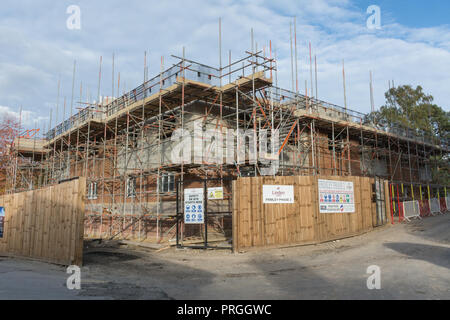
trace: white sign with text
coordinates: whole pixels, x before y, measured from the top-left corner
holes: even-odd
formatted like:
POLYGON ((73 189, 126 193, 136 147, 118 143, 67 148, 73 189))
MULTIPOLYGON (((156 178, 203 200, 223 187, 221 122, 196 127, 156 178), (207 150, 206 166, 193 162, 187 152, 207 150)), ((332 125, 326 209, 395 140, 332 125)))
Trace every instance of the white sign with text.
POLYGON ((319 201, 320 213, 355 213, 354 192, 354 186, 353 182, 342 181, 326 180, 322 180, 318 180, 319 201))
POLYGON ((186 224, 204 224, 204 188, 195 188, 191 189, 184 189, 184 215, 186 224))

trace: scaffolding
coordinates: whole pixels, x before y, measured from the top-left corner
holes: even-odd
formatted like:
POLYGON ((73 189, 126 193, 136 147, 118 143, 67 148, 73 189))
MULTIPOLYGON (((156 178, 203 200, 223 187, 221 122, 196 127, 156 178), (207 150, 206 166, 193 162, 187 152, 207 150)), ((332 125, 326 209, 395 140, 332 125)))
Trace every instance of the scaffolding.
MULTIPOLYGON (((143 84, 115 99, 87 105, 77 113, 47 132, 43 140, 28 140, 28 148, 19 142, 12 150, 12 156, 8 170, 8 192, 17 192, 54 184, 78 176, 86 176, 88 184, 86 218, 86 236, 97 238, 123 238, 163 240, 174 237, 175 211, 175 183, 184 179, 231 178, 261 175, 261 169, 268 167, 265 161, 250 162, 218 163, 205 161, 173 164, 168 159, 172 134, 178 129, 193 131, 196 123, 200 122, 203 129, 208 128, 221 133, 225 130, 253 130, 255 136, 259 136, 261 129, 269 129, 269 141, 275 131, 279 133, 280 147, 276 150, 280 160, 277 175, 298 175, 363 176, 383 178, 395 183, 414 185, 431 184, 431 167, 437 165, 430 160, 435 154, 446 155, 450 151, 448 140, 426 136, 423 132, 399 127, 383 128, 367 121, 364 114, 319 100, 316 95, 305 93, 294 92, 277 87, 277 60, 261 51, 253 50, 237 60, 219 68, 211 67, 185 58, 173 56, 178 62, 166 70, 162 59, 160 74, 147 81, 145 73, 143 84)), ((233 143, 234 150, 246 150, 245 139, 242 146, 237 138, 233 143)))

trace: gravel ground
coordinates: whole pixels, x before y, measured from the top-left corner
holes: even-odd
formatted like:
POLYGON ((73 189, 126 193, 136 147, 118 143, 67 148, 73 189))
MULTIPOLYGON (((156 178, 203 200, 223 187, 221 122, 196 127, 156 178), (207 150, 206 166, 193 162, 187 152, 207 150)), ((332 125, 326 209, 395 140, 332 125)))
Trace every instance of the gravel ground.
POLYGON ((224 299, 228 300, 253 299, 450 299, 450 215, 443 215, 409 223, 383 227, 363 236, 312 246, 257 250, 236 254, 226 251, 177 250, 173 248, 161 251, 120 246, 116 243, 88 244, 84 258, 85 264, 81 270, 82 281, 80 290, 68 290, 65 285, 67 277, 65 268, 38 262, 5 258, 0 258, 0 299, 200 299, 224 299), (381 270, 381 290, 368 290, 366 283, 369 276, 366 272, 370 265, 378 265, 381 270))

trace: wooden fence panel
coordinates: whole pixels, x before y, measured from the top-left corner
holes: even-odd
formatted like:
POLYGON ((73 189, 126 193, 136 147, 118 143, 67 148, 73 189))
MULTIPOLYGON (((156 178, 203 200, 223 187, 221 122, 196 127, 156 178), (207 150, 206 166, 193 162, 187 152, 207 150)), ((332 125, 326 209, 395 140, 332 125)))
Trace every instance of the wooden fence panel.
POLYGON ((391 208, 390 198, 389 193, 390 195, 389 187, 390 189, 389 181, 385 181, 384 183, 385 193, 385 198, 386 216, 387 220, 389 223, 393 223, 392 219, 391 208))
POLYGON ((233 245, 235 250, 242 248, 311 243, 316 243, 338 239, 363 233, 369 231, 374 227, 373 220, 374 211, 377 207, 372 204, 372 179, 364 177, 308 176, 300 176, 292 177, 271 177, 241 178, 233 183, 234 202, 233 213, 233 245), (342 181, 350 181, 354 183, 355 207, 355 213, 319 213, 318 179, 342 181), (263 204, 263 185, 294 185, 295 204, 263 204))
POLYGON ((5 207, 5 217, 4 236, 0 240, 0 254, 15 256, 26 257, 62 265, 82 265, 84 225, 84 204, 86 185, 85 177, 71 181, 41 189, 4 196, 0 196, 0 206, 5 207))

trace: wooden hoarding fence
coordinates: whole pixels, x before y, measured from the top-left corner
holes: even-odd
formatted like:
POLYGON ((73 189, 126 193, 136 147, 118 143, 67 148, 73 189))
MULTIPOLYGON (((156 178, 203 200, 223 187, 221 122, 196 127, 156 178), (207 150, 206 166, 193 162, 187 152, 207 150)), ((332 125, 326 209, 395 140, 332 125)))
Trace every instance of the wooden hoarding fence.
POLYGON ((373 202, 372 196, 374 179, 363 177, 309 176, 288 176, 286 177, 263 177, 241 178, 233 182, 233 247, 236 252, 244 248, 281 245, 310 244, 339 239, 360 234, 372 230, 374 218, 377 214, 376 206, 373 202), (344 211, 337 213, 325 213, 327 208, 321 199, 324 195, 319 193, 318 180, 329 180, 341 182, 345 185, 352 185, 346 182, 353 182, 353 190, 344 200, 339 203, 338 209, 344 211), (263 187, 268 185, 275 186, 293 186, 294 203, 264 203, 263 187), (343 212, 347 210, 355 212, 343 212))
POLYGON ((82 265, 84 223, 84 205, 86 185, 85 177, 64 183, 44 188, 0 197, 0 207, 4 207, 5 215, 4 233, 0 241, 0 254, 12 256, 26 257, 62 265, 82 265))

